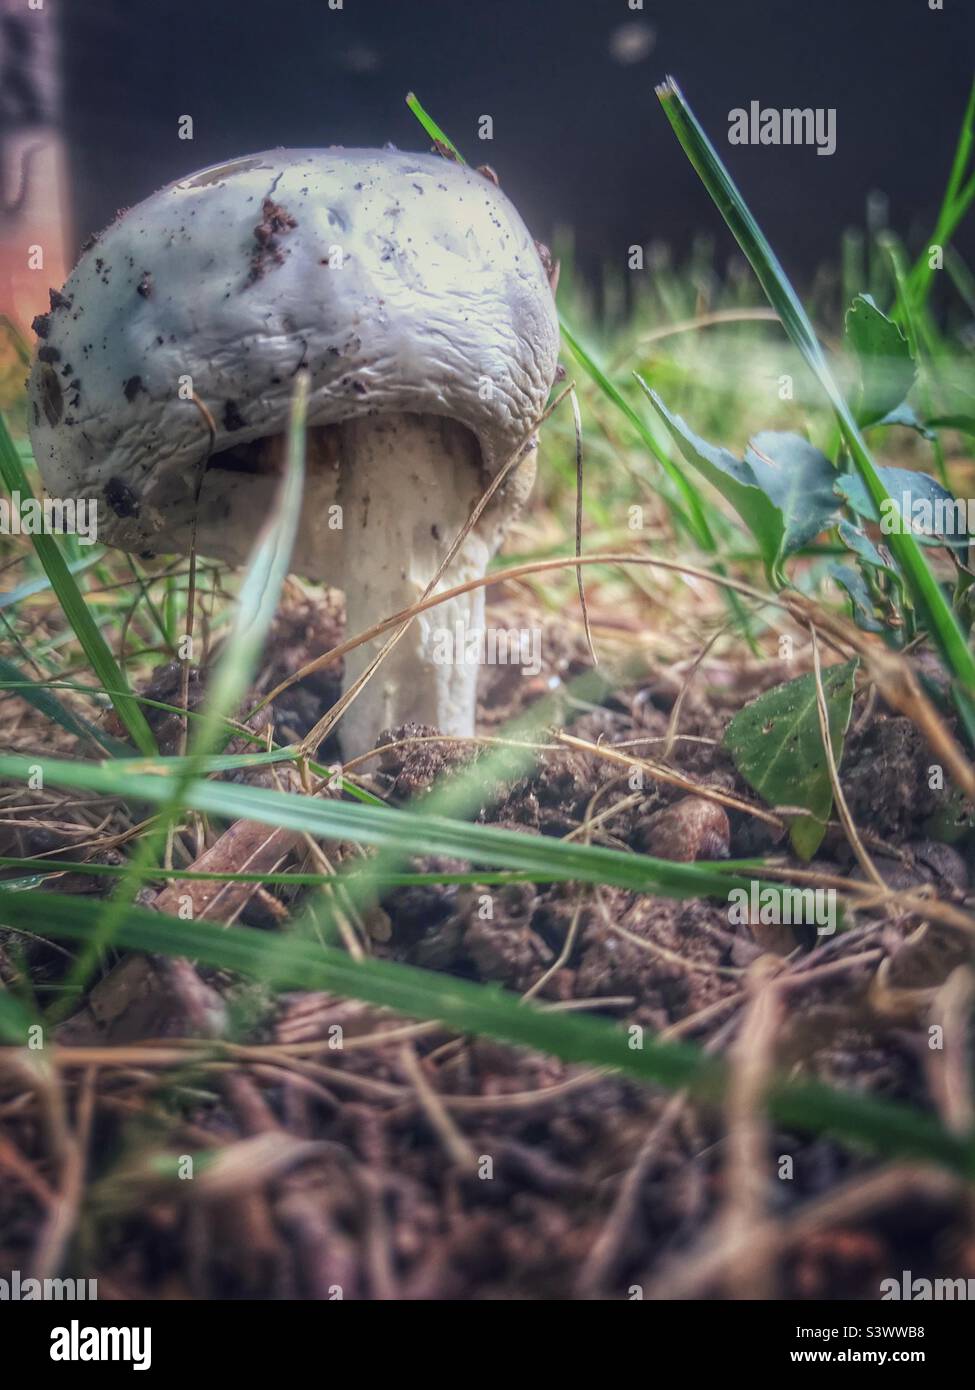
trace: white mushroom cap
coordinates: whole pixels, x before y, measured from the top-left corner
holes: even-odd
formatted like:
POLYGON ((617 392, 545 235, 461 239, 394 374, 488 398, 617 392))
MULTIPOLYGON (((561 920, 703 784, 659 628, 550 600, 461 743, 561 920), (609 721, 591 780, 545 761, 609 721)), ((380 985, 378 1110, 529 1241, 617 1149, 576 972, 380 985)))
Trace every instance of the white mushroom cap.
MULTIPOLYGON (((136 552, 186 552, 196 514, 199 552, 236 563, 245 558, 277 483, 264 455, 239 446, 285 433, 294 374, 303 366, 310 374, 309 426, 324 426, 379 414, 435 415, 455 421, 476 436, 486 479, 503 465, 542 410, 557 369, 558 327, 553 298, 537 248, 514 207, 493 183, 473 170, 427 155, 336 148, 325 150, 273 150, 216 166, 169 185, 119 217, 84 255, 37 328, 43 340, 30 378, 31 440, 49 494, 99 500, 99 539, 136 552), (197 507, 202 464, 211 443, 203 413, 189 397, 190 390, 211 415, 217 432, 197 507), (235 464, 222 468, 220 454, 232 450, 235 464)), ((316 518, 336 493, 327 455, 318 469, 310 466, 303 523, 292 567, 307 576, 341 584, 316 518)))

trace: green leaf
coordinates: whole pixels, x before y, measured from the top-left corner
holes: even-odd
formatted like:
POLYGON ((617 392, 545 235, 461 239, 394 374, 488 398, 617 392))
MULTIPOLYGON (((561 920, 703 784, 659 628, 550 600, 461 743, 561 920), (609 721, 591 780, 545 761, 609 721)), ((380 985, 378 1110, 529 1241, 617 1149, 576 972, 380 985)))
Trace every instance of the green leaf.
POLYGON ((874 603, 863 577, 852 567, 838 563, 833 563, 828 566, 828 572, 837 583, 845 590, 851 601, 854 621, 864 631, 879 632, 884 630, 884 626, 875 616, 874 603))
MULTIPOLYGON (((43 886, 47 880, 68 873, 77 873, 97 877, 116 878, 132 872, 144 881, 173 879, 206 882, 254 883, 295 887, 335 885, 335 874, 294 871, 248 873, 243 870, 229 872, 189 870, 179 867, 144 866, 134 869, 129 866, 79 860, 29 858, 0 855, 0 869, 34 869, 39 863, 46 866, 47 872, 27 874, 18 878, 0 879, 0 893, 32 890, 43 886)), ((537 881, 524 871, 488 871, 479 869, 465 872, 395 873, 380 872, 368 877, 383 888, 437 884, 487 885, 537 881)), ((349 872, 345 882, 361 881, 367 871, 356 868, 349 872)), ((548 881, 566 881, 565 877, 548 881)))
MULTIPOLYGON (((887 587, 886 603, 888 608, 895 606, 902 614, 910 613, 910 604, 904 592, 904 586, 902 577, 888 553, 883 555, 862 529, 845 518, 840 518, 837 529, 840 540, 856 557, 862 570, 872 570, 883 576, 887 587)), ((883 600, 878 596, 876 602, 883 607, 883 600)), ((871 587, 865 584, 869 593, 871 587)), ((877 588, 881 587, 878 580, 877 588)))
POLYGON ((973 81, 962 122, 947 184, 935 226, 922 243, 922 249, 910 274, 910 288, 915 314, 923 310, 935 273, 930 251, 931 246, 947 247, 959 225, 975 198, 975 177, 972 173, 972 153, 975 146, 975 81, 973 81))
MULTIPOLYGON (((975 387, 972 383, 971 362, 962 355, 939 358, 937 388, 939 405, 937 418, 941 420, 952 417, 961 420, 971 421, 975 415, 975 387)), ((958 423, 957 428, 966 427, 958 423)))
MULTIPOLYGON (((60 867, 49 873, 37 873, 9 879, 0 880, 0 893, 4 893, 30 891, 43 885, 52 875, 62 871, 60 867)), ((26 867, 38 861, 19 860, 16 864, 11 864, 8 857, 0 857, 0 864, 4 867, 26 867)), ((89 865, 82 861, 78 864, 78 870, 83 873, 88 871, 89 865)), ((123 871, 120 866, 111 866, 115 873, 119 873, 123 871)))
POLYGON ((842 518, 838 524, 838 534, 844 545, 855 554, 862 564, 891 573, 890 567, 876 547, 863 530, 842 518))
MULTIPOLYGON (((790 830, 791 843, 801 858, 810 859, 822 841, 833 798, 819 719, 814 677, 811 673, 768 691, 743 708, 730 722, 723 741, 741 774, 769 805, 803 807, 810 815, 797 817, 790 830)), ((851 715, 854 680, 859 661, 855 660, 823 670, 822 681, 828 710, 830 738, 836 764, 840 766, 845 735, 851 715)))
POLYGON ((914 382, 915 369, 907 339, 899 327, 881 311, 869 294, 859 294, 846 314, 845 327, 846 337, 857 358, 860 382, 855 414, 859 423, 865 425, 881 422, 904 401, 914 382))
POLYGON ((835 479, 835 489, 857 515, 879 525, 886 536, 909 530, 912 519, 917 523, 913 533, 922 545, 946 545, 955 550, 965 551, 970 543, 965 504, 954 497, 940 482, 929 475, 911 470, 884 467, 877 470, 889 497, 878 507, 861 478, 854 474, 844 474, 835 479))
POLYGON ((956 429, 975 438, 975 416, 961 413, 959 414, 949 414, 936 416, 927 420, 926 424, 933 428, 947 428, 956 429))
POLYGON ((709 444, 694 433, 679 416, 671 413, 660 398, 639 375, 635 374, 639 385, 663 419, 682 454, 726 499, 735 509, 757 541, 768 571, 774 567, 783 533, 783 526, 777 509, 756 482, 750 468, 725 449, 709 444))
POLYGON ((752 439, 745 453, 745 461, 751 468, 757 482, 776 505, 783 519, 784 533, 779 555, 784 558, 799 549, 830 525, 837 512, 836 497, 833 489, 836 473, 828 458, 800 435, 788 432, 762 431, 752 439))
POLYGON ((798 434, 763 431, 752 440, 742 462, 727 450, 710 444, 694 433, 680 417, 672 413, 639 375, 634 375, 671 433, 683 455, 732 505, 757 541, 771 581, 782 583, 781 566, 784 559, 806 544, 831 522, 838 508, 833 486, 836 474, 828 459, 798 434))
POLYGON ((903 402, 881 418, 871 423, 873 427, 899 426, 913 430, 927 440, 932 440, 936 438, 934 431, 929 425, 920 419, 912 406, 903 402))

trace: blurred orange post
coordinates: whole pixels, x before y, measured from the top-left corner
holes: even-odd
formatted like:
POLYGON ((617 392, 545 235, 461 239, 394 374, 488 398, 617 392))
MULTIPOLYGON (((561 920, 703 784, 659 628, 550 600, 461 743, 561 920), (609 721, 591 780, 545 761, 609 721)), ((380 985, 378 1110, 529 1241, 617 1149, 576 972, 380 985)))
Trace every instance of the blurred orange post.
POLYGON ((70 239, 70 202, 66 148, 62 133, 61 88, 59 61, 59 11, 64 0, 0 0, 0 314, 6 318, 0 337, 0 406, 6 407, 22 388, 23 362, 14 334, 33 345, 30 325, 35 315, 48 310, 48 287, 61 287, 67 274, 70 239))

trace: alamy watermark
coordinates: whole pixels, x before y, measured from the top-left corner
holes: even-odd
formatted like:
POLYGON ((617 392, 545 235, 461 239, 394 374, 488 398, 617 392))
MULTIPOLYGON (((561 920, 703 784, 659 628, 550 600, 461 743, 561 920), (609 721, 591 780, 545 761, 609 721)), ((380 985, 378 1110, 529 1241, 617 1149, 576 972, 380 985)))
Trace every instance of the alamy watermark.
POLYGON ((729 127, 728 139, 730 144, 773 145, 816 145, 817 155, 832 155, 836 148, 836 108, 763 108, 758 100, 752 100, 747 108, 735 108, 728 113, 729 127))
POLYGON ((51 1332, 50 1359, 54 1361, 130 1361, 135 1372, 151 1369, 151 1327, 143 1327, 82 1325, 74 1318, 69 1325, 56 1327, 51 1332))
POLYGON ((929 537, 941 537, 956 541, 965 541, 975 529, 975 499, 964 499, 947 496, 924 497, 905 491, 900 497, 892 496, 884 499, 880 505, 880 529, 883 534, 898 534, 905 530, 929 537))
POLYGON ((910 1270, 903 1270, 899 1278, 890 1277, 880 1281, 881 1301, 962 1301, 975 1300, 975 1279, 971 1278, 915 1278, 910 1270))
POLYGON ((818 935, 830 935, 836 933, 838 918, 836 889, 813 888, 773 887, 751 879, 748 888, 734 888, 729 893, 729 921, 733 926, 748 925, 815 926, 818 935))
POLYGON ((0 1277, 0 1301, 96 1301, 98 1297, 97 1288, 98 1279, 44 1278, 24 1277, 19 1269, 12 1269, 8 1278, 0 1277))
POLYGON ((541 629, 469 628, 461 619, 451 627, 434 628, 431 637, 431 661, 437 665, 521 665, 524 675, 535 676, 541 673, 541 629))
POLYGON ((98 533, 97 501, 91 498, 73 499, 23 497, 19 491, 13 491, 9 497, 0 497, 0 535, 72 534, 77 536, 81 545, 92 545, 97 541, 98 533))

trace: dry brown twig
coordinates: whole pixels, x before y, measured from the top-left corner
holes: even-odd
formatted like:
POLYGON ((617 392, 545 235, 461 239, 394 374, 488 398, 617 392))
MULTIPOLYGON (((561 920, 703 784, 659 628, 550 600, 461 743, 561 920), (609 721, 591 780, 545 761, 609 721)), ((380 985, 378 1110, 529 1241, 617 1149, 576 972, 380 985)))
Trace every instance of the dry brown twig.
POLYGON ((886 891, 886 885, 884 881, 864 846, 849 810, 840 780, 830 732, 828 706, 823 685, 818 641, 815 628, 810 627, 813 658, 813 670, 817 701, 817 709, 823 746, 835 805, 847 839, 866 876, 882 890, 886 891))
MULTIPOLYGON (((668 1099, 660 1115, 650 1127, 633 1163, 623 1178, 603 1226, 584 1262, 576 1283, 576 1293, 583 1298, 596 1297, 609 1283, 636 1218, 643 1186, 652 1171, 652 1165, 662 1146, 684 1114, 689 1102, 689 1093, 686 1089, 677 1092, 668 1099)), ((722 1047, 738 1024, 737 1017, 724 1023, 704 1046, 704 1051, 711 1056, 722 1047)), ((712 1005, 701 1013, 714 1013, 717 1005, 712 1005)), ((675 1035, 672 1029, 661 1034, 661 1038, 675 1035)), ((732 1000, 716 1001, 725 1005, 732 1000)))
POLYGON ((858 1176, 824 1196, 806 1203, 785 1220, 766 1219, 728 1239, 715 1242, 709 1232, 689 1254, 667 1264, 645 1291, 645 1299, 685 1299, 701 1297, 740 1260, 755 1257, 770 1263, 819 1230, 852 1221, 862 1222, 878 1212, 914 1197, 929 1197, 935 1200, 955 1199, 965 1190, 962 1181, 943 1171, 922 1166, 904 1164, 882 1169, 865 1177, 858 1176))
POLYGON ((90 1066, 83 1071, 74 1130, 68 1124, 61 1078, 53 1073, 49 1078, 48 1102, 58 1110, 58 1118, 55 1122, 60 1135, 58 1146, 60 1150, 59 1185, 56 1199, 50 1206, 40 1229, 32 1260, 33 1276, 40 1279, 53 1277, 59 1270, 76 1225, 84 1188, 88 1151, 94 1108, 97 1070, 90 1066))
POLYGON ((450 1159, 464 1174, 471 1175, 476 1171, 477 1157, 451 1117, 440 1094, 436 1091, 426 1074, 412 1042, 406 1042, 401 1046, 400 1057, 401 1064, 415 1092, 416 1097, 432 1128, 450 1159))
MULTIPOLYGON (((746 1240, 748 1234, 765 1215, 770 1139, 770 1124, 765 1099, 773 1074, 775 1037, 782 1018, 783 1003, 777 980, 781 964, 761 956, 749 970, 747 987, 750 998, 738 1037, 731 1049, 726 1115, 727 1127, 727 1197, 725 1210, 719 1221, 725 1242, 733 1243, 746 1240)), ((741 1257, 728 1284, 728 1296, 758 1299, 771 1298, 774 1280, 762 1246, 757 1246, 741 1257)))
POLYGON ((615 552, 600 553, 576 557, 570 556, 528 562, 503 569, 428 596, 340 644, 304 665, 264 696, 247 714, 249 719, 294 684, 338 661, 351 651, 442 603, 478 588, 578 566, 595 565, 634 565, 661 569, 684 576, 690 575, 742 594, 763 603, 786 607, 779 597, 767 595, 742 582, 692 566, 649 556, 615 552))
POLYGON ((718 628, 701 649, 683 676, 677 696, 672 707, 668 722, 665 745, 660 755, 666 763, 670 758, 677 736, 678 726, 684 703, 695 678, 708 654, 722 636, 730 630, 732 624, 731 620, 718 628))
POLYGON ((561 730, 552 730, 552 736, 558 744, 631 769, 639 769, 655 780, 762 820, 780 830, 785 828, 785 823, 780 816, 723 790, 701 783, 658 762, 618 751, 617 747, 578 738, 561 730))
POLYGON ((975 1129, 975 1101, 968 1047, 973 1004, 975 1000, 975 973, 968 964, 955 969, 935 995, 930 1016, 939 1022, 942 1030, 942 1049, 928 1048, 932 1088, 945 1124, 952 1133, 969 1136, 975 1129))
MULTIPOLYGON (((583 505, 583 431, 581 415, 577 393, 573 386, 570 391, 575 438, 576 486, 575 535, 575 553, 577 557, 582 555, 582 543, 584 514, 583 505)), ((582 567, 578 567, 576 573, 581 612, 585 636, 591 660, 595 667, 599 664, 593 642, 582 567)))

